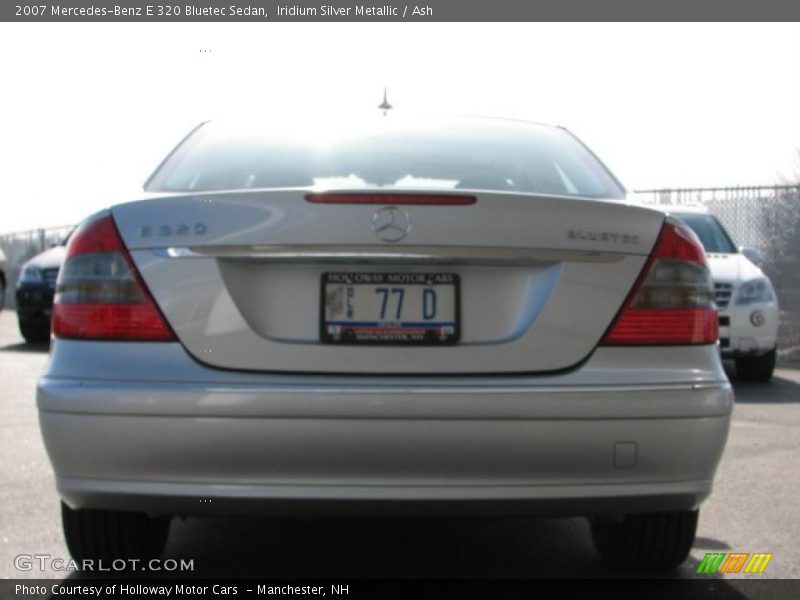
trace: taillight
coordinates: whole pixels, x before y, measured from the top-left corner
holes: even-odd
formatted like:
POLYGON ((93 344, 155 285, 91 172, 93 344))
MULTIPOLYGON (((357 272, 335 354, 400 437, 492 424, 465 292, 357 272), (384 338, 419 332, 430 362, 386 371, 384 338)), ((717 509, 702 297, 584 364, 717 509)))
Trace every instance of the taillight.
POLYGON ((602 340, 601 345, 683 345, 716 343, 718 336, 718 318, 714 301, 713 284, 702 246, 693 232, 678 222, 668 219, 663 226, 654 249, 633 289, 620 312, 602 340))
POLYGON ((81 224, 70 239, 64 264, 59 272, 53 310, 53 334, 60 338, 118 340, 159 341, 175 340, 174 334, 156 305, 122 241, 111 215, 106 215, 81 224))

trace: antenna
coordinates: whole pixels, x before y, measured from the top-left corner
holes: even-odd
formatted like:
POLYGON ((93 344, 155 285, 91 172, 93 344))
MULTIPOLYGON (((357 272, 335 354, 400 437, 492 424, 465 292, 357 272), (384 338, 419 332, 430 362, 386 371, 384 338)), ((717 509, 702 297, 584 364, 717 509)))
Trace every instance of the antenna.
POLYGON ((384 111, 384 115, 389 110, 393 108, 393 106, 388 102, 387 95, 387 89, 388 88, 384 87, 383 101, 382 102, 378 107, 380 109, 384 111))

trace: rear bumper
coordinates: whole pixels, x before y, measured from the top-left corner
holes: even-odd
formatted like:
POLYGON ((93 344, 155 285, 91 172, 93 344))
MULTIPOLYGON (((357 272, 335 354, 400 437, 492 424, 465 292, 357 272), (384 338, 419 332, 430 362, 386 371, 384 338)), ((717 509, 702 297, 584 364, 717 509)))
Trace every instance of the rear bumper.
POLYGON ((591 374, 609 379, 608 350, 578 375, 553 377, 413 379, 403 378, 253 377, 233 383, 238 374, 209 374, 215 381, 185 383, 174 372, 172 382, 160 381, 153 372, 148 380, 124 379, 82 379, 64 376, 53 363, 38 387, 40 423, 62 497, 72 506, 142 510, 161 514, 349 512, 413 511, 452 514, 590 514, 695 508, 707 495, 727 437, 733 394, 727 380, 708 381, 708 375, 719 372, 715 346, 702 352, 714 361, 705 381, 618 385, 586 383, 591 374))
POLYGON ((491 513, 577 515, 695 508, 710 492, 712 479, 728 431, 727 417, 670 420, 436 421, 201 419, 95 417, 42 413, 42 424, 62 497, 71 506, 143 510, 156 514, 189 514, 422 511, 450 514, 491 513))

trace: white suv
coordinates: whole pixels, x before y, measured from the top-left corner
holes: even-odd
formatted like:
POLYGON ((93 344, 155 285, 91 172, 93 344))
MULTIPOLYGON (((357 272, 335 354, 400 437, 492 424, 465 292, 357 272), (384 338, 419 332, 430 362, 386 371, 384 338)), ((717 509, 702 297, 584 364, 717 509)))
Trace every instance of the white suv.
POLYGON ((699 237, 706 251, 715 287, 716 303, 719 311, 720 345, 722 357, 735 359, 737 378, 748 381, 767 381, 772 377, 775 367, 779 312, 777 297, 770 281, 756 263, 761 261, 757 251, 746 248, 738 248, 720 222, 704 208, 683 206, 671 214, 687 224, 699 237))

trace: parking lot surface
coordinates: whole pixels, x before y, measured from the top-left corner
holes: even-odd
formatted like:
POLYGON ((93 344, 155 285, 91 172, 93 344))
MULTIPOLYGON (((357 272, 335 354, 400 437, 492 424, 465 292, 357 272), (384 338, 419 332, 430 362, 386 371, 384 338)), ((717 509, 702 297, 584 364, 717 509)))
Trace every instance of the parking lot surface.
MULTIPOLYGON (((351 519, 345 520, 302 519, 276 522, 266 518, 192 518, 174 521, 166 557, 193 559, 195 577, 384 578, 457 578, 602 577, 615 575, 605 571, 593 549, 587 524, 584 519, 450 520, 351 519)), ((715 491, 702 508, 698 536, 689 561, 674 574, 679 577, 711 577, 694 573, 705 552, 770 552, 775 555, 762 577, 800 578, 800 524, 796 512, 800 488, 800 364, 779 369, 771 384, 736 384, 737 403, 728 446, 717 476, 715 491)), ((50 467, 39 433, 35 403, 35 383, 47 360, 47 347, 26 346, 17 331, 15 313, 5 310, 0 315, 0 455, 2 482, 0 489, 0 578, 63 578, 70 574, 60 571, 17 571, 14 558, 21 554, 48 554, 52 557, 69 557, 60 532, 59 505, 50 467)))

